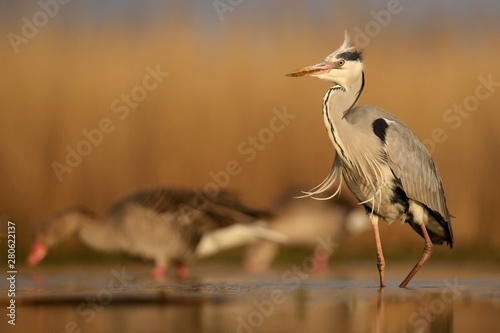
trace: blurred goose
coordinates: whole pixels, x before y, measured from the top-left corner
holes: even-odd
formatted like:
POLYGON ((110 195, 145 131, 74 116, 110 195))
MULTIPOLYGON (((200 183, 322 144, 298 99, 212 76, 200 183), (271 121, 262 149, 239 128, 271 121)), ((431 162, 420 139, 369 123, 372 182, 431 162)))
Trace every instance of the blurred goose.
MULTIPOLYGON (((362 232, 371 228, 371 224, 364 210, 354 208, 354 206, 344 201, 338 200, 329 200, 329 201, 297 199, 287 195, 277 207, 275 218, 269 221, 269 228, 285 236, 287 245, 315 249, 320 245, 320 240, 329 238, 331 243, 338 244, 348 237, 362 232)), ((280 244, 270 241, 262 240, 248 247, 245 255, 244 264, 245 270, 252 272, 257 272, 268 269, 279 250, 280 244)), ((313 251, 312 259, 315 263, 315 269, 318 273, 327 269, 329 253, 313 251)))
POLYGON ((178 277, 187 277, 186 262, 232 247, 248 243, 263 238, 281 242, 284 238, 275 232, 268 230, 260 219, 269 217, 270 213, 243 205, 235 196, 221 190, 217 195, 209 197, 198 190, 163 188, 140 190, 119 200, 113 204, 103 219, 92 211, 82 207, 73 207, 57 212, 41 222, 36 228, 34 239, 27 261, 29 265, 35 265, 45 257, 49 249, 74 234, 86 245, 96 250, 105 252, 120 251, 154 261, 155 265, 151 273, 156 278, 162 277, 170 265, 174 264, 178 277))

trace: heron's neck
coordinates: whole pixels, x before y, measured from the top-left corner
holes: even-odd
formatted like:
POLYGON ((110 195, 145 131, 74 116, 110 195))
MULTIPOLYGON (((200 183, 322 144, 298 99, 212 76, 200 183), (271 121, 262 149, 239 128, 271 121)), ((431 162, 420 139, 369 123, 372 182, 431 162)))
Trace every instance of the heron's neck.
POLYGON ((336 150, 345 161, 347 158, 345 151, 348 143, 345 138, 346 138, 351 126, 345 118, 346 113, 350 111, 354 106, 361 94, 364 86, 364 74, 362 74, 359 81, 354 84, 346 87, 339 85, 335 85, 330 88, 325 95, 323 101, 323 114, 325 125, 328 131, 329 136, 336 150))

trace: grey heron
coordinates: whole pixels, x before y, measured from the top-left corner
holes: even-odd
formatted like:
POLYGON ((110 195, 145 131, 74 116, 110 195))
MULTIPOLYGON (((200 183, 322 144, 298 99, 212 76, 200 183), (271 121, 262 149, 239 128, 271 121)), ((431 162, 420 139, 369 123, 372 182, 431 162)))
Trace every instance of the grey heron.
POLYGON ((56 212, 40 222, 35 229, 34 241, 27 259, 28 264, 35 265, 47 255, 48 250, 71 236, 76 234, 84 244, 98 251, 111 252, 120 251, 154 261, 156 265, 151 272, 154 278, 163 278, 166 269, 171 265, 175 265, 177 275, 182 278, 187 276, 186 261, 204 257, 225 249, 263 239, 270 239, 274 241, 283 241, 284 237, 276 232, 267 229, 259 220, 272 216, 268 211, 253 208, 245 205, 231 193, 220 191, 216 194, 207 195, 198 190, 160 187, 136 191, 116 201, 110 208, 104 218, 100 218, 95 212, 83 207, 72 207, 56 212))
POLYGON ((293 71, 287 75, 292 77, 311 76, 332 82, 333 86, 328 89, 323 99, 323 118, 330 139, 336 151, 335 158, 330 173, 320 185, 305 193, 306 196, 316 197, 336 185, 336 189, 331 197, 339 193, 343 180, 364 207, 369 215, 374 231, 377 254, 377 263, 381 287, 385 286, 384 277, 385 260, 383 255, 378 226, 379 217, 390 223, 396 220, 408 223, 425 241, 423 253, 420 259, 400 285, 404 288, 431 255, 434 244, 442 244, 446 242, 451 248, 453 244, 453 234, 441 178, 431 156, 414 132, 401 120, 384 110, 375 106, 366 105, 355 107, 365 85, 364 67, 361 50, 351 44, 347 32, 343 44, 322 62, 293 71))

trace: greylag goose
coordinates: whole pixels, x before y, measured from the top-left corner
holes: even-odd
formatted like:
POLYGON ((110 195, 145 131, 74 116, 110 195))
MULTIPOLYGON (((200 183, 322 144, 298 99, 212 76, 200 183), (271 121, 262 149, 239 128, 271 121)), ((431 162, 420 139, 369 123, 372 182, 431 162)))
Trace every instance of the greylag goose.
POLYGON ((84 244, 96 250, 108 252, 119 251, 154 261, 155 265, 151 273, 156 278, 161 278, 170 266, 174 264, 178 277, 186 277, 187 273, 186 262, 232 247, 248 243, 262 238, 280 241, 284 238, 275 232, 266 229, 261 219, 271 217, 269 212, 252 208, 245 205, 233 195, 225 191, 209 196, 196 189, 192 190, 175 188, 152 188, 138 191, 122 198, 113 204, 103 218, 87 208, 81 207, 72 207, 59 211, 40 222, 35 229, 34 240, 26 262, 30 265, 35 265, 47 255, 48 250, 71 236, 76 234, 84 244))

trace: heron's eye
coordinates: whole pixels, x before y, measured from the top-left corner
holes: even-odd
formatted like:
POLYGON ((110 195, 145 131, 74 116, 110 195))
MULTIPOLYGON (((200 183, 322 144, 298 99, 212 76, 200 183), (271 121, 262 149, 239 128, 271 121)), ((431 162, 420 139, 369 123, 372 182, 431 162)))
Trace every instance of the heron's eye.
POLYGON ((339 67, 341 67, 345 64, 345 60, 343 59, 339 59, 337 63, 339 67))

